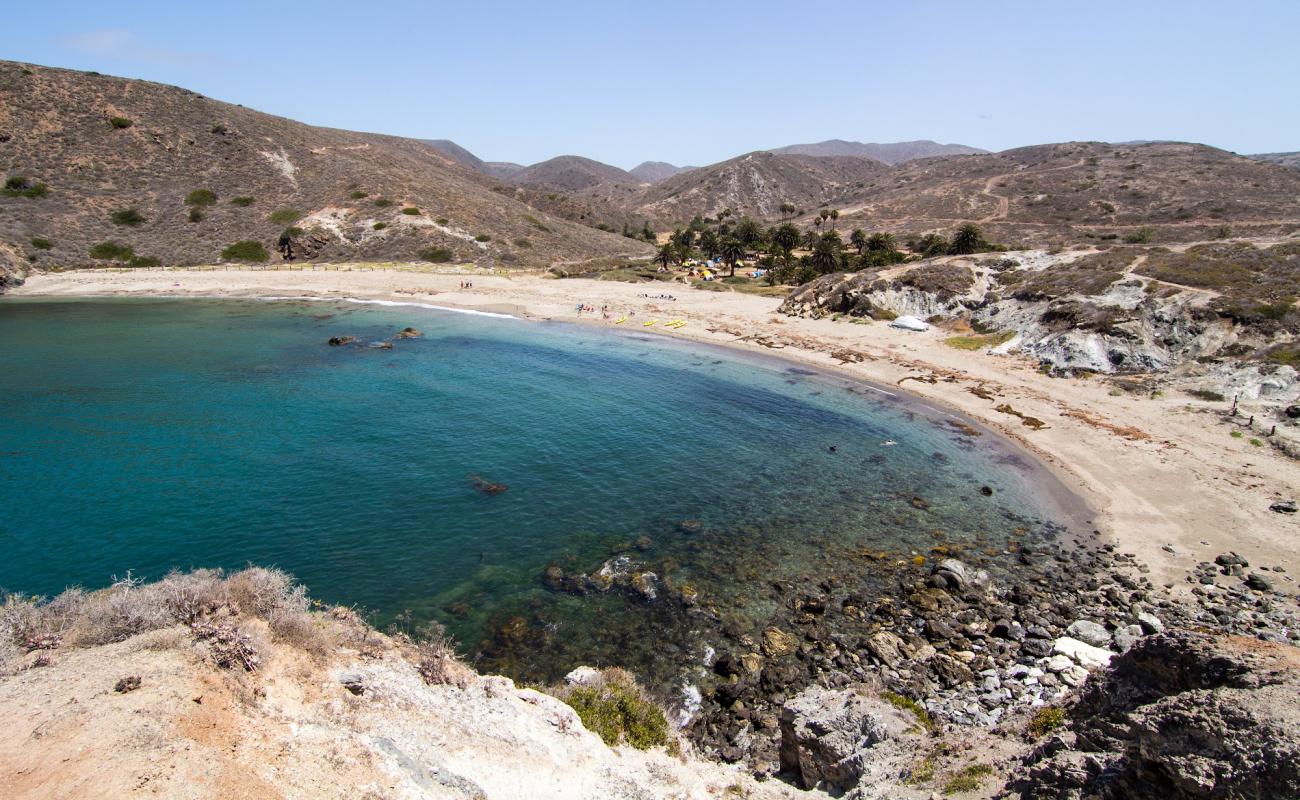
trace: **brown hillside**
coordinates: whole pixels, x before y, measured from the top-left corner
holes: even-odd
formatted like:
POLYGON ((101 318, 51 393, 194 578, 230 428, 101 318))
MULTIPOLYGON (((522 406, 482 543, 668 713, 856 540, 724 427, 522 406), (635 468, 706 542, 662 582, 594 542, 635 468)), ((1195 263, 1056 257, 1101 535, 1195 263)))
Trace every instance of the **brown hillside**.
MULTIPOLYGON (((781 204, 789 203, 804 211, 814 210, 853 192, 859 192, 890 171, 886 165, 867 159, 852 157, 818 157, 754 152, 725 162, 679 174, 645 189, 626 206, 631 216, 668 224, 682 223, 697 215, 712 216, 725 209, 765 219, 775 219, 783 215, 781 204)), ((607 191, 599 196, 588 195, 588 199, 598 205, 602 203, 620 204, 619 192, 607 191)))
POLYGON ((982 223, 998 237, 1031 241, 1047 238, 1079 238, 1088 234, 1124 237, 1150 226, 1153 241, 1184 241, 1210 238, 1227 225, 1237 234, 1286 234, 1300 227, 1300 173, 1202 145, 1166 142, 1126 145, 1081 142, 1034 146, 993 154, 919 160, 903 164, 840 209, 854 224, 871 229, 918 230, 951 227, 967 220, 982 223))
POLYGON ((455 261, 529 266, 646 251, 642 244, 553 218, 492 190, 495 183, 418 140, 319 128, 220 102, 173 86, 0 61, 0 173, 18 189, 0 196, 0 255, 16 250, 37 267, 109 264, 91 258, 90 249, 108 240, 131 248, 136 257, 158 258, 164 265, 214 263, 231 243, 251 239, 264 247, 272 259, 351 260, 414 260, 430 248, 445 248, 455 261), (195 206, 186 201, 197 189, 211 192, 216 201, 195 206), (277 243, 292 225, 289 245, 278 251, 277 243), (26 190, 40 183, 47 188, 43 197, 26 190))
POLYGON ((532 165, 509 175, 510 181, 526 188, 563 192, 574 192, 604 184, 617 184, 636 185, 641 182, 634 176, 622 169, 590 159, 571 155, 558 157, 532 165))
POLYGON ((772 149, 771 152, 782 154, 795 154, 819 156, 854 156, 868 158, 892 165, 912 160, 929 157, 988 153, 988 151, 960 144, 942 144, 929 140, 886 143, 866 143, 834 139, 817 143, 799 144, 772 149))

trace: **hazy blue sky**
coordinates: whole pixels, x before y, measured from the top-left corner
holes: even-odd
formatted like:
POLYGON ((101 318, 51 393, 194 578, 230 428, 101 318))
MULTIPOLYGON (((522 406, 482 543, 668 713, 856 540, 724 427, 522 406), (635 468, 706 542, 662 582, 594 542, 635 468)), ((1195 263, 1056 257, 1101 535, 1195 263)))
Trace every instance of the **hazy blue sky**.
POLYGON ((759 148, 836 138, 878 142, 926 138, 996 149, 1063 140, 1183 139, 1246 152, 1300 150, 1300 0, 1189 2, 779 2, 455 2, 60 2, 12 3, 5 11, 4 58, 161 81, 313 124, 428 138, 451 138, 487 160, 534 161, 572 152, 627 167, 648 159, 703 165, 759 148))

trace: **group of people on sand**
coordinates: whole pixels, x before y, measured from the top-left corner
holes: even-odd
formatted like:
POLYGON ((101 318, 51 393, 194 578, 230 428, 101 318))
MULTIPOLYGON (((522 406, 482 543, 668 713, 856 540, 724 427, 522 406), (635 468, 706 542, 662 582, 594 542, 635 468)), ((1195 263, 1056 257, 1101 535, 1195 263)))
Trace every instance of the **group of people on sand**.
POLYGON ((642 298, 675 301, 677 299, 674 295, 664 294, 652 295, 647 293, 642 293, 637 296, 642 298))
POLYGON ((461 281, 459 285, 459 289, 470 289, 474 287, 472 281, 461 281))

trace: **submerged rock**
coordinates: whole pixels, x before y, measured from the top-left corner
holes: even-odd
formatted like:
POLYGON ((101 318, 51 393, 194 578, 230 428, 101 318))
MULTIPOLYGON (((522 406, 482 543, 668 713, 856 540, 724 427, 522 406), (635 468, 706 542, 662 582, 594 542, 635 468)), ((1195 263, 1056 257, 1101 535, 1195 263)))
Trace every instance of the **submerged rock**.
POLYGON ((341 336, 337 337, 331 337, 328 341, 329 346, 341 346, 356 343, 357 341, 356 337, 352 336, 341 336))

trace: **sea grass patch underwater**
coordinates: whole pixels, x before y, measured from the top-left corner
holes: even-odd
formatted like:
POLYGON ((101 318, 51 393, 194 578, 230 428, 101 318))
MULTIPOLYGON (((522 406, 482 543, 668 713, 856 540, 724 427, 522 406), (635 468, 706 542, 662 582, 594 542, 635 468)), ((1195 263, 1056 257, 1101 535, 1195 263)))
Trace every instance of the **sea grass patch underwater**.
POLYGON ((785 588, 836 576, 869 606, 871 594, 949 554, 994 571, 1014 568, 1015 544, 1054 538, 1062 512, 1051 481, 1003 440, 881 390, 780 363, 656 337, 419 308, 334 302, 160 299, 71 301, 7 299, 0 303, 0 478, 15 501, 0 507, 0 587, 51 596, 74 584, 93 588, 128 570, 152 580, 176 568, 269 565, 289 570, 324 601, 365 607, 380 626, 402 617, 442 623, 480 667, 549 683, 580 663, 622 665, 661 689, 701 664, 717 631, 758 634, 791 602, 785 588), (422 338, 398 336, 412 326, 422 338))

